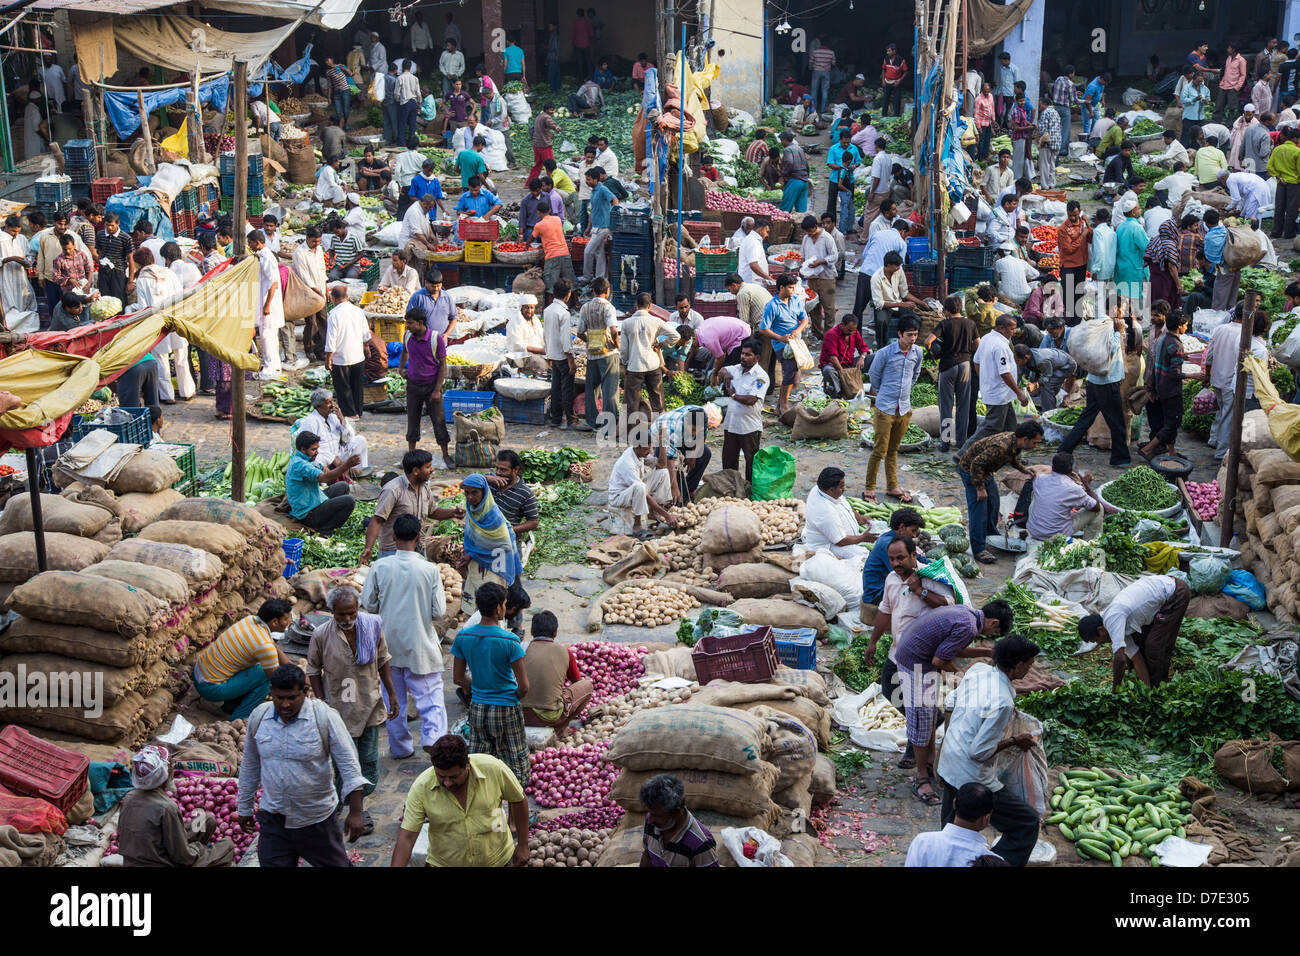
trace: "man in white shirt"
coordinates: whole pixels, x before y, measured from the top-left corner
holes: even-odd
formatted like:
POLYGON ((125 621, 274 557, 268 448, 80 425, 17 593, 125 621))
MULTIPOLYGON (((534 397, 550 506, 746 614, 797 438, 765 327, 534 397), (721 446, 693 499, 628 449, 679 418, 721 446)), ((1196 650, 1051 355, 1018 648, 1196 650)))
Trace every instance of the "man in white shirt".
POLYGON ((310 400, 314 410, 300 421, 298 430, 305 430, 317 435, 319 439, 318 453, 314 461, 326 469, 336 468, 345 461, 356 455, 360 457, 360 463, 351 473, 358 474, 368 469, 368 445, 365 437, 357 434, 334 401, 330 392, 323 388, 317 388, 311 393, 310 400))
POLYGON ((957 792, 954 803, 956 817, 939 831, 928 831, 917 834, 909 845, 905 867, 970 867, 981 857, 994 856, 982 831, 989 825, 994 803, 993 792, 980 783, 972 781, 963 785, 957 792))
POLYGON ((867 192, 867 202, 860 228, 869 229, 874 220, 879 216, 885 199, 891 195, 892 183, 892 172, 895 158, 890 154, 882 150, 875 154, 871 164, 867 192))
POLYGON ((543 312, 544 356, 550 370, 552 386, 550 408, 551 424, 561 430, 588 430, 587 422, 578 420, 574 408, 576 362, 574 355, 573 316, 566 303, 573 286, 568 278, 558 278, 554 285, 554 300, 543 312))
POLYGON ((1153 165, 1166 166, 1172 169, 1175 164, 1180 162, 1186 165, 1188 161, 1188 150, 1180 141, 1176 132, 1171 129, 1166 129, 1163 134, 1163 139, 1165 146, 1163 151, 1147 159, 1148 164, 1153 165))
POLYGON ((520 297, 518 314, 508 321, 506 329, 506 355, 515 361, 516 365, 534 375, 543 376, 547 370, 545 333, 542 320, 536 315, 538 300, 533 294, 525 294, 520 297))
POLYGON ((364 344, 371 334, 364 311, 349 302, 346 286, 337 285, 330 289, 330 298, 333 305, 328 314, 325 347, 325 364, 330 370, 340 409, 346 418, 356 420, 360 418, 364 396, 364 344))
POLYGON ((1013 866, 1025 866, 1038 838, 1040 824, 1037 810, 1009 791, 998 778, 997 755, 1013 746, 1027 752, 1037 745, 1028 733, 1005 738, 1006 729, 1016 711, 1014 681, 1027 675, 1040 649, 1032 642, 1014 633, 998 640, 993 649, 992 663, 978 662, 968 668, 952 699, 953 707, 936 769, 942 792, 941 821, 946 825, 956 820, 958 794, 968 783, 979 783, 993 794, 989 825, 1003 835, 991 851, 1013 866))
POLYGON ((800 273, 817 297, 817 304, 809 316, 814 333, 820 338, 836 321, 835 300, 839 254, 834 238, 823 228, 816 217, 810 214, 804 216, 800 226, 804 234, 801 243, 801 254, 803 258, 800 273))
POLYGON ((1226 211, 1228 215, 1235 215, 1249 220, 1259 217, 1261 208, 1272 204, 1273 197, 1266 180, 1252 172, 1231 172, 1227 170, 1221 170, 1218 175, 1219 184, 1227 188, 1230 200, 1226 211))
POLYGON ((763 403, 770 385, 770 378, 759 362, 762 346, 757 338, 750 338, 741 344, 740 364, 725 367, 719 372, 724 392, 730 399, 722 423, 724 438, 722 453, 722 469, 738 469, 741 452, 746 458, 745 476, 747 481, 752 481, 754 459, 761 444, 763 403))
POLYGON ((905 221, 898 225, 878 231, 870 237, 863 249, 858 268, 852 313, 859 318, 860 325, 864 328, 863 319, 874 319, 872 288, 873 276, 883 268, 884 258, 890 252, 896 253, 902 262, 906 255, 906 233, 909 227, 905 221))
POLYGON ((439 70, 442 75, 442 90, 444 98, 450 95, 453 81, 462 78, 465 70, 465 57, 454 40, 448 39, 445 43, 439 61, 439 70))
POLYGON ((1197 177, 1186 171, 1186 161, 1178 161, 1173 164, 1174 172, 1154 183, 1155 192, 1165 191, 1171 210, 1186 193, 1198 185, 1197 177))
POLYGON ((398 126, 398 135, 401 141, 408 143, 415 134, 417 113, 420 102, 420 89, 419 82, 413 70, 413 64, 409 59, 402 63, 402 71, 397 78, 398 126))
POLYGON ((868 530, 864 531, 862 526, 869 526, 871 520, 854 511, 845 497, 845 472, 838 467, 826 467, 819 473, 815 486, 810 490, 806 503, 806 518, 802 538, 806 547, 813 551, 825 551, 837 558, 852 563, 859 574, 869 551, 862 544, 874 541, 877 536, 868 530))
POLYGON ((266 248, 264 235, 259 229, 247 238, 248 249, 258 260, 258 310, 257 325, 262 365, 259 378, 264 381, 280 378, 282 368, 278 334, 284 323, 282 290, 278 263, 273 253, 266 248))
POLYGON ((1073 454, 1061 452, 1053 456, 1050 473, 1039 474, 1032 479, 1032 496, 1028 505, 1027 527, 1032 551, 1039 544, 1057 535, 1074 536, 1091 535, 1099 530, 1103 512, 1100 501, 1091 489, 1091 476, 1085 472, 1078 481, 1072 477, 1074 463, 1073 454))
POLYGON ((315 200, 325 205, 332 206, 342 204, 346 199, 346 193, 339 178, 339 172, 343 161, 343 157, 331 157, 329 161, 323 164, 318 172, 314 196, 315 200))
POLYGON ((1087 642, 1109 641, 1113 652, 1113 689, 1117 690, 1130 665, 1144 685, 1155 686, 1168 679, 1174 646, 1191 597, 1188 582, 1165 575, 1144 575, 1117 594, 1100 614, 1088 615, 1080 620, 1078 627, 1080 639, 1087 642))
POLYGON ((620 356, 626 370, 624 385, 624 404, 630 424, 638 411, 643 413, 647 403, 642 397, 643 387, 649 396, 649 408, 656 415, 665 411, 662 390, 662 359, 657 347, 661 343, 671 348, 681 339, 674 325, 659 318, 648 311, 653 304, 653 294, 642 291, 636 301, 637 310, 621 323, 619 331, 620 356))
MULTIPOLYGON (((975 441, 991 435, 1014 430, 1017 422, 1013 403, 1018 401, 1023 405, 1029 401, 1029 395, 1019 387, 1017 380, 1020 358, 1013 349, 1010 339, 1018 321, 1012 314, 1002 313, 997 318, 994 329, 981 337, 972 361, 979 384, 979 395, 987 407, 985 420, 962 447, 963 453, 975 441)), ((1022 346, 1025 350, 1025 364, 1029 359, 1028 348, 1022 346)))
POLYGON ((1031 282, 1039 277, 1039 273, 1032 263, 1014 256, 1004 256, 995 263, 996 286, 1000 294, 1022 305, 1029 297, 1032 291, 1031 282))
POLYGON ((738 272, 745 283, 772 282, 768 266, 768 261, 764 243, 770 231, 770 224, 765 223, 760 225, 753 224, 751 228, 741 241, 738 252, 738 272))
POLYGON ((1014 253, 1015 233, 1019 218, 1018 208, 1019 200, 1013 191, 1003 194, 985 224, 983 230, 986 244, 1014 253))
POLYGON ((407 192, 415 175, 421 172, 428 159, 424 154, 414 149, 409 149, 397 155, 394 165, 394 177, 404 195, 407 192))
POLYGON ((323 361, 323 349, 326 324, 327 276, 320 226, 310 225, 304 231, 304 239, 295 247, 292 258, 292 267, 298 278, 321 296, 322 305, 319 311, 304 318, 303 339, 304 352, 315 361, 323 361))
POLYGON ((420 197, 419 202, 408 208, 402 219, 397 239, 397 247, 405 251, 408 261, 419 258, 418 254, 420 250, 432 250, 436 242, 429 217, 430 211, 434 208, 436 201, 430 193, 420 197))
POLYGON ((373 72, 381 75, 387 72, 388 63, 386 49, 380 41, 380 35, 376 32, 370 32, 370 45, 367 57, 368 65, 373 72))
POLYGON ((603 169, 607 176, 616 179, 619 175, 619 165, 617 157, 604 136, 598 136, 596 144, 598 150, 595 164, 603 169))
POLYGON ((1236 379, 1243 307, 1239 304, 1234 310, 1230 321, 1220 324, 1211 333, 1205 356, 1205 372, 1209 383, 1216 393, 1217 411, 1207 444, 1216 449, 1216 460, 1222 460, 1227 453, 1236 379))
POLYGON ((1156 201, 1153 197, 1142 217, 1144 230, 1150 240, 1154 240, 1158 234, 1161 224, 1172 217, 1171 209, 1161 205, 1155 205, 1156 201))
POLYGON ((434 48, 432 32, 422 16, 417 14, 409 29, 409 44, 413 55, 422 61, 427 69, 431 66, 431 55, 434 48))
POLYGON ((407 254, 399 249, 391 254, 389 264, 385 266, 379 281, 379 287, 401 288, 409 294, 413 294, 419 289, 421 284, 418 272, 408 264, 409 260, 407 254))
POLYGON ((672 502, 671 476, 668 470, 666 444, 660 448, 658 459, 650 458, 652 449, 649 444, 631 446, 624 451, 611 470, 608 487, 608 501, 610 509, 632 515, 632 534, 643 538, 646 533, 642 526, 642 519, 651 514, 671 527, 676 527, 676 520, 666 509, 672 502))

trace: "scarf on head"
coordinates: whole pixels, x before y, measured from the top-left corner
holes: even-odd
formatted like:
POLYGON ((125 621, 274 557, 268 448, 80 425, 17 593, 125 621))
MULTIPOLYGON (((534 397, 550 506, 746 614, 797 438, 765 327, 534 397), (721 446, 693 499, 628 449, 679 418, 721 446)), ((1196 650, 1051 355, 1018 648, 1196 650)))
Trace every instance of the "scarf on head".
POLYGON ((480 474, 472 474, 462 483, 464 487, 480 489, 483 494, 478 506, 466 506, 463 550, 484 570, 499 574, 508 584, 513 584, 522 569, 517 550, 514 532, 497 507, 486 478, 480 474))
POLYGON ((1157 237, 1150 243, 1145 253, 1144 257, 1148 263, 1162 269, 1168 265, 1178 266, 1180 261, 1180 235, 1177 224, 1174 219, 1170 218, 1162 223, 1159 228, 1157 237))

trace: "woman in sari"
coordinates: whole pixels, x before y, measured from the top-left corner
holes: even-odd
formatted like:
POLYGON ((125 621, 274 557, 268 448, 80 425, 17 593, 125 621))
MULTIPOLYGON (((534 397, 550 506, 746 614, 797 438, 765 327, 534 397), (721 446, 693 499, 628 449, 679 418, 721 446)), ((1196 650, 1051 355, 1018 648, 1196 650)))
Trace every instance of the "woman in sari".
POLYGON ((1144 259, 1150 270, 1150 298, 1152 302, 1164 300, 1172 308, 1181 308, 1181 289, 1179 272, 1180 254, 1180 234, 1177 223, 1171 218, 1166 220, 1160 225, 1157 237, 1147 247, 1144 253, 1144 259))
POLYGON ((474 593, 482 583, 493 582, 509 588, 523 572, 513 529, 498 509, 485 477, 481 474, 472 474, 461 483, 466 497, 466 510, 463 547, 469 560, 462 593, 462 609, 467 615, 475 612, 474 593))

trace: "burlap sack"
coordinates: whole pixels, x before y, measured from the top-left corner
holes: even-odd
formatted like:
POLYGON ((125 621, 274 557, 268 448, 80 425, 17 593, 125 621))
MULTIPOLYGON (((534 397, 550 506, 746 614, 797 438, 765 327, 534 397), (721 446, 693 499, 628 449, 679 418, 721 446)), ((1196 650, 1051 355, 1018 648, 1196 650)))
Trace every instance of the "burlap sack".
MULTIPOLYGON (((101 559, 109 551, 109 547, 71 534, 48 532, 44 537, 47 570, 77 571, 101 559)), ((0 581, 17 582, 27 581, 39 573, 34 532, 24 531, 0 536, 0 581)))
POLYGON ((1242 452, 1247 454, 1251 450, 1277 448, 1278 444, 1270 431, 1267 413, 1261 409, 1256 409, 1245 413, 1242 424, 1241 435, 1242 452))
POLYGON ((480 440, 494 444, 503 443, 505 435, 505 420, 499 413, 490 415, 481 412, 468 415, 456 411, 454 418, 456 443, 468 442, 472 432, 477 431, 480 440))
POLYGON ((633 867, 639 864, 644 848, 643 818, 630 814, 624 816, 618 828, 612 833, 602 849, 594 867, 633 867))
POLYGON ((1228 741, 1216 751, 1214 759, 1216 771, 1227 780, 1248 793, 1280 793, 1300 785, 1300 741, 1285 741, 1271 733, 1267 740, 1258 738, 1228 741), (1284 773, 1278 772, 1273 763, 1275 750, 1280 750, 1284 773))
POLYGON ((768 598, 776 594, 789 592, 789 581, 796 575, 786 570, 766 563, 747 563, 724 568, 718 578, 717 588, 736 598, 768 598))
POLYGON ((688 647, 674 647, 667 650, 651 652, 641 659, 646 674, 660 674, 666 677, 676 677, 695 682, 697 677, 692 656, 692 649, 688 647))
POLYGON ((832 760, 826 754, 818 753, 815 759, 814 768, 810 784, 810 791, 815 805, 824 805, 830 803, 834 798, 837 792, 836 781, 836 769, 832 760))
POLYGON ((19 617, 0 633, 0 653, 47 653, 85 660, 116 667, 125 667, 143 662, 146 652, 146 643, 143 636, 129 637, 88 627, 78 627, 19 617))
POLYGON ((813 803, 810 788, 811 772, 805 778, 789 786, 774 790, 772 800, 776 805, 796 812, 806 819, 810 815, 813 803))
POLYGON ((739 565, 749 565, 756 564, 762 561, 763 553, 761 545, 749 550, 740 552, 712 554, 705 553, 701 555, 706 571, 720 572, 728 568, 739 565))
POLYGON ((166 454, 145 449, 128 461, 108 485, 118 495, 132 492, 147 493, 155 493, 174 484, 183 478, 183 473, 175 460, 166 454))
POLYGON ((804 696, 821 706, 825 707, 830 705, 826 681, 822 676, 814 670, 796 669, 782 666, 778 668, 768 682, 775 685, 793 687, 800 696, 804 696))
POLYGON ((4 609, 13 610, 26 617, 53 623, 95 628, 131 636, 146 632, 151 622, 163 608, 162 603, 148 593, 107 578, 68 571, 49 571, 16 587, 5 603, 4 609))
POLYGON ((85 540, 92 541, 110 547, 121 541, 123 537, 120 518, 112 518, 100 531, 85 540))
MULTIPOLYGON (((1288 460, 1280 461, 1276 459, 1265 462, 1262 466, 1257 468, 1252 464, 1254 475, 1252 482, 1252 487, 1280 485, 1300 484, 1300 463, 1288 460)), ((1287 454, 1280 449, 1276 449, 1284 458, 1287 454)))
POLYGON ((75 683, 81 689, 78 693, 93 693, 95 698, 83 698, 88 706, 96 702, 110 706, 129 692, 140 688, 143 669, 137 664, 120 668, 106 666, 98 662, 81 660, 48 653, 14 653, 0 658, 0 674, 8 675, 12 681, 18 682, 21 672, 29 682, 38 676, 52 692, 66 682, 75 683), (82 675, 91 675, 85 679, 93 681, 93 690, 85 685, 82 675))
POLYGON ((694 693, 691 702, 716 707, 735 707, 743 704, 760 703, 771 700, 794 699, 798 694, 793 688, 779 686, 768 683, 749 683, 715 680, 694 693))
POLYGON ((211 522, 178 520, 159 520, 145 527, 139 534, 139 539, 179 544, 206 551, 216 555, 226 562, 248 550, 248 544, 239 532, 228 526, 211 522))
POLYGON ((843 439, 848 437, 848 410, 837 401, 831 401, 819 412, 815 412, 802 404, 796 407, 794 422, 792 428, 792 439, 797 440, 811 439, 830 440, 843 439))
MULTIPOLYGON (((42 494, 40 498, 43 528, 48 533, 53 532, 82 537, 91 537, 103 529, 113 517, 112 513, 102 508, 76 502, 58 495, 42 494)), ((30 493, 22 493, 10 497, 0 515, 0 535, 34 530, 30 493)))
POLYGON ((782 841, 781 850, 782 854, 789 858, 795 867, 811 867, 815 866, 817 848, 819 844, 816 838, 806 833, 801 834, 793 834, 782 841))
POLYGON ((166 509, 175 504, 185 500, 181 493, 171 488, 166 488, 158 492, 151 494, 128 493, 117 498, 121 514, 123 531, 128 534, 136 534, 147 525, 157 520, 166 509))
POLYGON ((110 743, 127 742, 137 734, 141 725, 145 698, 133 692, 129 692, 99 715, 91 718, 83 708, 26 708, 0 709, 0 722, 20 723, 26 726, 65 733, 88 740, 110 743))
MULTIPOLYGON (((676 768, 671 771, 684 784, 687 804, 693 811, 707 809, 729 814, 751 816, 768 812, 774 786, 778 778, 777 767, 760 760, 758 771, 754 773, 728 773, 710 770, 676 768)), ((640 790, 643 785, 663 770, 635 771, 624 769, 611 787, 610 798, 629 812, 644 813, 647 808, 640 802, 640 790)))
POLYGON ((756 513, 744 505, 724 505, 711 511, 701 531, 699 550, 705 554, 723 554, 749 551, 762 543, 762 524, 756 513))
POLYGON ((173 571, 183 577, 192 589, 214 582, 222 575, 224 568, 222 561, 213 554, 186 545, 137 538, 125 540, 114 547, 107 554, 109 559, 147 564, 173 571))
POLYGON ((910 424, 915 425, 923 430, 931 437, 939 438, 941 425, 940 410, 938 405, 913 409, 910 424))
POLYGON ((712 497, 732 497, 748 499, 750 494, 750 484, 741 472, 735 469, 725 469, 705 475, 696 496, 697 500, 712 497))
POLYGON ((175 606, 186 604, 190 599, 190 590, 186 579, 175 572, 153 565, 117 560, 105 560, 86 567, 84 573, 113 579, 145 591, 167 604, 175 606))
MULTIPOLYGON (((769 720, 773 726, 769 728, 770 738, 768 749, 764 751, 763 759, 771 763, 778 769, 779 777, 773 790, 784 790, 801 784, 806 788, 813 772, 817 746, 814 734, 797 719, 770 708, 755 708, 752 712, 769 720)), ((783 806, 792 806, 779 800, 775 801, 783 806)))
POLYGON ((541 267, 534 266, 523 272, 515 278, 512 284, 511 292, 517 294, 531 294, 539 297, 543 296, 546 290, 546 283, 541 267))
MULTIPOLYGON (((1285 451, 1279 448, 1266 448, 1249 451, 1245 456, 1252 472, 1257 473, 1264 472, 1270 465, 1279 464, 1287 465, 1291 464, 1291 460, 1285 451)), ((1265 481, 1266 485, 1274 482, 1265 481)))
POLYGON ((729 708, 707 706, 692 703, 638 711, 613 739, 604 759, 631 770, 705 769, 733 773, 755 774, 759 772, 762 762, 759 758, 767 742, 767 722, 757 717, 729 708))
POLYGON ((736 601, 730 608, 742 617, 748 626, 768 625, 783 628, 795 628, 812 627, 817 629, 819 637, 824 636, 829 628, 825 619, 817 610, 792 601, 776 598, 767 599, 744 599, 736 601))
POLYGON ((226 525, 247 537, 252 537, 273 528, 274 524, 251 507, 227 499, 211 498, 185 498, 168 507, 158 516, 158 520, 176 520, 209 522, 226 525))
POLYGON ((734 705, 739 709, 749 711, 762 707, 781 712, 795 718, 816 735, 819 748, 824 749, 828 748, 830 743, 831 723, 829 710, 818 705, 804 697, 797 696, 793 699, 780 699, 734 705))
POLYGON ((122 516, 118 497, 110 490, 101 486, 75 484, 63 490, 61 497, 76 502, 101 508, 110 512, 116 517, 122 516))

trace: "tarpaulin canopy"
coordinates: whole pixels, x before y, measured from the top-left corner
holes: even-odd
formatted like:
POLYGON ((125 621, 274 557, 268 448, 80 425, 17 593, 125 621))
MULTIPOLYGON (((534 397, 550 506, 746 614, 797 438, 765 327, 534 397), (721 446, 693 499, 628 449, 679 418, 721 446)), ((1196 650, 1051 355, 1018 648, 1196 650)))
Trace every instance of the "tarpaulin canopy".
POLYGON ((251 99, 262 95, 263 85, 269 71, 273 87, 278 80, 282 83, 302 83, 309 76, 312 66, 311 54, 313 45, 309 43, 305 48, 303 55, 296 61, 287 67, 282 67, 273 60, 266 61, 265 65, 251 74, 248 94, 251 99))
MULTIPOLYGON (((139 129, 141 121, 140 114, 139 94, 135 91, 104 90, 104 108, 111 123, 122 138, 127 139, 139 129)), ((213 109, 223 113, 226 109, 230 90, 230 76, 223 75, 199 84, 199 103, 210 104, 213 109)), ((180 86, 168 89, 143 91, 144 109, 147 113, 159 108, 186 102, 192 89, 188 86, 180 86)))
MULTIPOLYGON (((30 348, 0 360, 0 382, 23 401, 22 405, 0 416, 0 452, 9 447, 40 447, 53 443, 66 430, 74 410, 82 405, 97 388, 112 381, 154 348, 166 333, 173 331, 216 358, 239 369, 251 371, 260 367, 257 358, 250 353, 257 309, 257 262, 251 257, 205 279, 182 298, 155 311, 145 311, 134 322, 130 316, 104 324, 121 326, 112 339, 88 356, 61 353, 45 348, 30 348)), ((89 330, 80 337, 83 342, 95 333, 89 330)), ((41 339, 41 344, 54 344, 50 339, 41 339)))
POLYGON ((361 0, 275 0, 274 4, 262 0, 201 0, 201 5, 205 8, 217 9, 265 17, 272 9, 274 16, 289 19, 296 19, 305 15, 304 23, 316 25, 328 30, 342 30, 355 18, 361 0))
POLYGON ((992 51, 1026 15, 1034 0, 1012 0, 1004 4, 998 0, 965 0, 969 5, 970 31, 968 52, 970 56, 981 56, 992 51))
POLYGON ((220 30, 192 17, 168 13, 119 18, 113 24, 116 40, 121 48, 143 61, 182 71, 193 72, 197 68, 200 73, 229 72, 236 57, 257 67, 273 53, 295 28, 293 21, 272 21, 274 28, 258 32, 243 33, 220 30))

